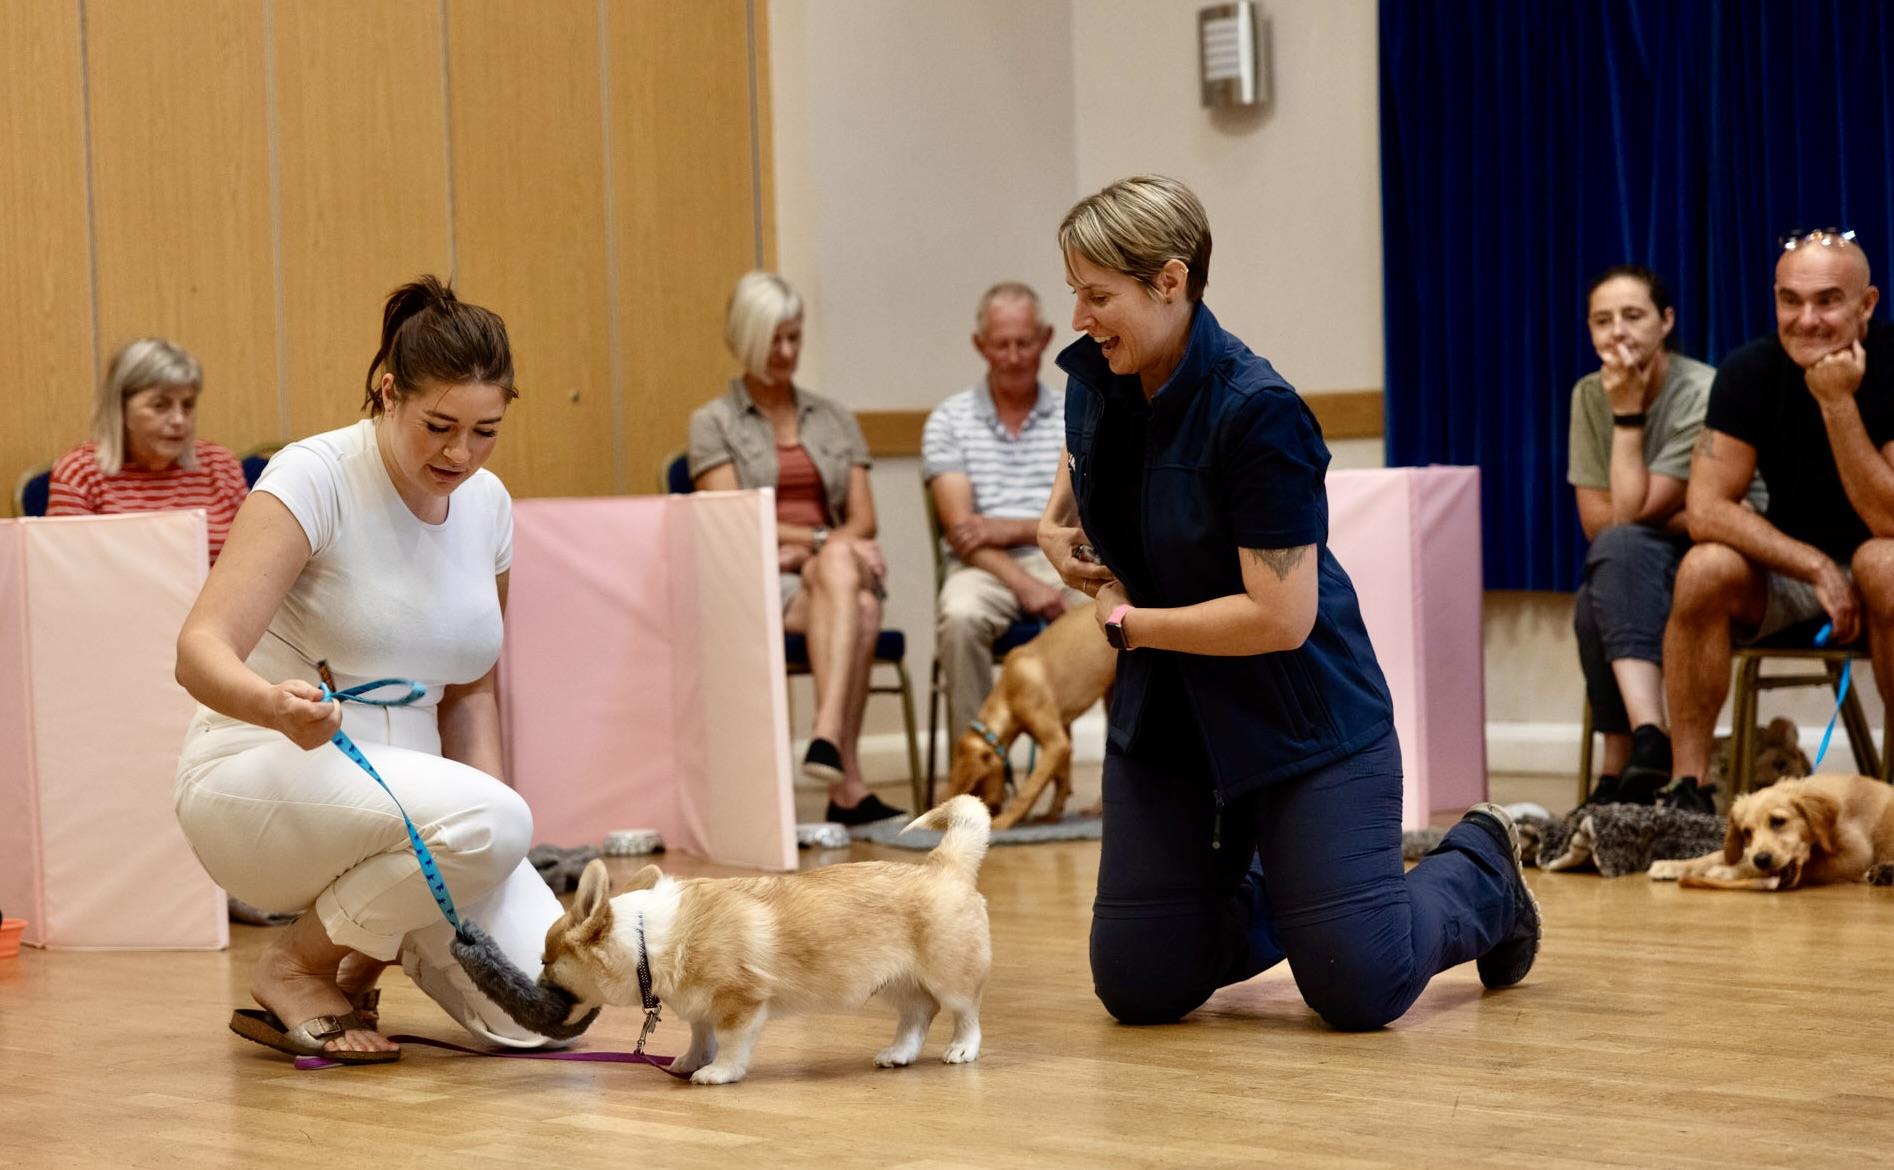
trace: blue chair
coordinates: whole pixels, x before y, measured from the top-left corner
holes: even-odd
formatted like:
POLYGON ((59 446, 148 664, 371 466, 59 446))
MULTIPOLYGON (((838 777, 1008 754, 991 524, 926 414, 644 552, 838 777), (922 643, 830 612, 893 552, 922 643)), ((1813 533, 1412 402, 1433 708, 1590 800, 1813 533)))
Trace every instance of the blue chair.
POLYGON ((240 458, 240 463, 247 486, 253 488, 270 459, 281 449, 282 445, 272 443, 257 446, 244 453, 240 458))
MULTIPOLYGON (((926 807, 933 807, 937 766, 936 750, 941 716, 945 706, 944 674, 937 646, 932 665, 929 700, 926 757, 926 807)), ((934 567, 934 588, 937 614, 939 595, 948 570, 942 551, 943 538, 937 506, 928 486, 924 481, 922 487, 934 567)), ((1010 651, 1030 641, 1046 628, 1046 622, 1036 617, 1029 617, 1013 623, 999 634, 992 646, 992 661, 998 666, 1010 651)), ((958 729, 945 729, 949 753, 958 735, 958 729)))
MULTIPOLYGON (((926 798, 931 795, 931 779, 924 785, 910 675, 905 665, 906 634, 899 629, 884 629, 878 632, 873 655, 873 665, 892 667, 897 675, 897 683, 870 683, 869 694, 899 696, 902 705, 910 773, 911 794, 917 812, 930 806, 926 798)), ((666 456, 660 465, 658 479, 660 492, 672 494, 688 494, 695 490, 689 473, 687 455, 677 452, 666 456)), ((807 641, 803 634, 784 633, 785 672, 788 677, 811 674, 807 641)))
POLYGON ((46 514, 49 504, 51 463, 24 472, 16 483, 12 504, 12 516, 17 517, 42 517, 46 514))

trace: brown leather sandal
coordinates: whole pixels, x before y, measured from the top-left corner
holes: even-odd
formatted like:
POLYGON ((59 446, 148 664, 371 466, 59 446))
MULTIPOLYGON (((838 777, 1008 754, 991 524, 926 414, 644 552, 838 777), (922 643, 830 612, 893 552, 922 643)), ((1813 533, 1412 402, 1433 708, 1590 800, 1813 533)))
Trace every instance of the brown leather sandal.
POLYGON ((230 1025, 232 1032, 246 1039, 292 1056, 313 1056, 345 1064, 370 1064, 389 1063, 399 1059, 401 1051, 371 1052, 341 1051, 326 1049, 326 1042, 340 1037, 348 1030, 374 1031, 374 1026, 355 1011, 339 1016, 318 1016, 293 1029, 287 1028, 274 1013, 260 1009, 237 1009, 232 1015, 230 1025))

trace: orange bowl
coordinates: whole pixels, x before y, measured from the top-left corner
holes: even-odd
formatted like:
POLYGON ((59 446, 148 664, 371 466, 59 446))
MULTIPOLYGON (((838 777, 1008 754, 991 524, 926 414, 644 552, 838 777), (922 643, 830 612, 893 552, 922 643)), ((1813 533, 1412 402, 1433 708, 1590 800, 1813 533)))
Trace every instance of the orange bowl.
POLYGON ((23 932, 28 920, 8 918, 0 921, 0 959, 16 957, 19 952, 23 932))

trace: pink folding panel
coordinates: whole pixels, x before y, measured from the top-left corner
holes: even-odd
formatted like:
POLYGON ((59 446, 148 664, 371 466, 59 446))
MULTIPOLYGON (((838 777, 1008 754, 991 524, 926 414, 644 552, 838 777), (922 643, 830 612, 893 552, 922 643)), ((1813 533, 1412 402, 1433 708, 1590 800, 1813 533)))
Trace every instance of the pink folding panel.
POLYGON ((1405 776, 1403 824, 1410 828, 1425 826, 1434 811, 1459 810, 1486 798, 1482 623, 1482 563, 1478 469, 1468 466, 1335 471, 1328 475, 1330 547, 1354 583, 1370 635, 1393 698, 1405 776))
POLYGON ((792 870, 796 863, 772 494, 739 492, 518 502, 500 690, 510 781, 534 809, 535 840, 563 845, 597 844, 614 828, 656 827, 670 846, 734 864, 792 870))
POLYGON ((207 527, 203 511, 0 522, 0 734, 10 746, 0 757, 0 901, 8 915, 30 919, 25 942, 53 947, 99 949, 219 949, 228 944, 226 898, 201 867, 174 819, 172 793, 178 753, 195 705, 173 679, 175 637, 206 575, 207 527))

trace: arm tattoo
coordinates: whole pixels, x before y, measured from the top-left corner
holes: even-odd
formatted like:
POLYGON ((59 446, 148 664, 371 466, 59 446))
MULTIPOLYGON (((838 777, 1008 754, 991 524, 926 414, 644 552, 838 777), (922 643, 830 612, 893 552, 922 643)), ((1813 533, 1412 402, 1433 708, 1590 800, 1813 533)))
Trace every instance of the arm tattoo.
POLYGON ((1302 561, 1305 555, 1313 546, 1307 545, 1286 549, 1243 549, 1258 564, 1271 569, 1276 575, 1279 581, 1286 581, 1290 574, 1302 561))
POLYGON ((1694 450, 1694 457, 1713 461, 1716 457, 1714 449, 1714 439, 1716 432, 1706 426, 1700 430, 1700 435, 1694 450))

